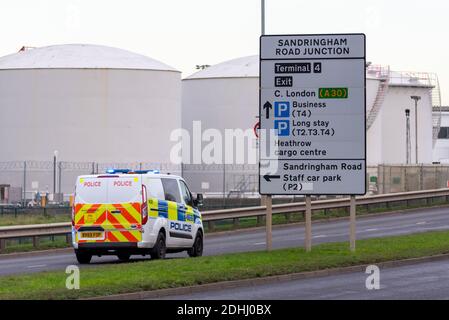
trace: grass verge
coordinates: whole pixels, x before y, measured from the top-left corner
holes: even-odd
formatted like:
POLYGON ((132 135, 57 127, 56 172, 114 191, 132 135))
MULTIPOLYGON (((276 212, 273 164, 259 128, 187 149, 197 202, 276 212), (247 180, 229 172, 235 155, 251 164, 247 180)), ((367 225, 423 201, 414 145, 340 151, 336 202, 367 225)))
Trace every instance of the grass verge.
POLYGON ((63 222, 71 222, 71 217, 70 213, 66 214, 46 214, 48 215, 40 214, 32 214, 22 213, 17 215, 11 214, 4 214, 0 215, 0 226, 14 226, 19 225, 42 224, 63 222))
MULTIPOLYGON (((387 205, 381 204, 366 206, 357 206, 357 217, 378 213, 386 213, 394 211, 406 210, 422 208, 429 208, 448 204, 444 198, 435 198, 429 202, 425 200, 416 200, 407 202, 403 201, 387 205)), ((37 247, 33 247, 31 243, 31 239, 24 239, 23 241, 13 240, 6 241, 6 248, 1 251, 0 255, 4 253, 26 252, 40 250, 70 247, 64 240, 58 240, 56 236, 56 241, 48 239, 42 239, 37 247)), ((57 215, 28 215, 15 217, 14 215, 0 215, 0 226, 5 225, 17 225, 47 223, 66 222, 70 222, 70 215, 59 214, 57 215)), ((209 223, 204 223, 205 232, 209 234, 217 232, 252 228, 259 226, 264 226, 265 222, 259 223, 255 217, 239 219, 238 224, 234 224, 233 220, 225 220, 214 222, 214 226, 213 230, 209 229, 209 223)), ((349 215, 347 209, 338 208, 334 209, 314 211, 312 217, 313 221, 321 221, 333 218, 346 217, 349 215)), ((302 213, 292 213, 290 214, 279 214, 273 215, 273 225, 286 225, 292 223, 304 222, 304 218, 302 213)))
POLYGON ((32 239, 27 238, 19 240, 18 239, 10 240, 6 240, 6 248, 3 249, 0 255, 3 254, 23 252, 27 252, 45 250, 57 249, 62 248, 66 248, 71 246, 71 244, 68 244, 65 236, 55 236, 53 237, 49 236, 44 237, 40 237, 39 245, 35 246, 33 244, 32 239))
POLYGON ((175 259, 116 264, 91 268, 85 268, 81 270, 80 290, 67 290, 65 284, 67 276, 64 271, 42 273, 19 276, 10 276, 0 277, 0 299, 66 299, 81 298, 194 285, 223 281, 254 278, 371 263, 376 263, 380 262, 449 253, 449 231, 443 231, 391 237, 362 240, 357 242, 357 253, 351 253, 348 249, 348 243, 331 243, 314 246, 312 252, 307 253, 301 248, 276 250, 271 252, 255 252, 196 258, 175 259))

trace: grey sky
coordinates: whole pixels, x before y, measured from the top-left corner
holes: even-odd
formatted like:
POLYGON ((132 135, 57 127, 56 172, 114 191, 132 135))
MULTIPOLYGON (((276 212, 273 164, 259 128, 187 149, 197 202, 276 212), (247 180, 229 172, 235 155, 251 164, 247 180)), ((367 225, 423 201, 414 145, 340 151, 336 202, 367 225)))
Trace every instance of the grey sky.
MULTIPOLYGON (((158 0, 123 0, 0 0, 0 56, 15 52, 22 46, 41 46, 68 43, 89 43, 113 46, 141 53, 162 61, 182 71, 184 77, 194 72, 196 64, 213 64, 237 57, 258 53, 258 38, 260 34, 260 0, 158 0)), ((396 70, 437 72, 440 79, 444 104, 449 105, 449 64, 446 60, 449 50, 449 42, 446 37, 449 2, 442 0, 374 0, 343 0, 339 1, 323 0, 304 1, 296 0, 266 0, 266 34, 364 32, 367 36, 367 59, 375 64, 387 64, 396 70)))

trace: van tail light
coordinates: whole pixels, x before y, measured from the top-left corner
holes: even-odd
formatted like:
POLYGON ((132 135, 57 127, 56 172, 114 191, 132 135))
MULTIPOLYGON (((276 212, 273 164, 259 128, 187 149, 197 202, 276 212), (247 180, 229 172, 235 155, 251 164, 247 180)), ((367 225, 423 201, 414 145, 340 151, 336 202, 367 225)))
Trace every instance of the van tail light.
POLYGON ((72 205, 71 212, 71 220, 72 226, 75 226, 75 207, 76 206, 72 205))
POLYGON ((144 225, 147 223, 148 219, 148 210, 147 197, 147 193, 146 186, 144 185, 142 185, 142 198, 141 211, 142 221, 142 225, 144 225))
POLYGON ((75 226, 75 206, 76 192, 76 188, 75 186, 75 191, 73 197, 73 199, 71 205, 71 220, 72 226, 75 226))

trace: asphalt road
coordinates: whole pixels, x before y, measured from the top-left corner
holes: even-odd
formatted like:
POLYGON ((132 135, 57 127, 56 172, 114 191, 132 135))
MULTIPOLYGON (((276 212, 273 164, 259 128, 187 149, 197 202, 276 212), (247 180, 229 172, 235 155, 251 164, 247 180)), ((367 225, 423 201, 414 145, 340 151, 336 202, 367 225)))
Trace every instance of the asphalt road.
MULTIPOLYGON (((411 213, 372 217, 359 217, 357 223, 357 239, 416 233, 434 230, 449 230, 449 208, 433 208, 411 213)), ((64 270, 69 265, 77 264, 74 253, 46 253, 41 255, 16 258, 0 258, 0 276, 4 275, 30 273, 51 270, 64 270)), ((205 255, 216 255, 226 253, 265 250, 265 230, 251 230, 231 234, 210 236, 205 238, 205 255)), ((323 222, 314 223, 312 228, 314 244, 330 242, 348 241, 349 223, 346 219, 345 221, 323 222)), ((273 248, 282 248, 302 246, 304 242, 304 226, 285 226, 273 229, 273 248)), ((118 263, 116 256, 108 257, 94 257, 91 264, 82 268, 96 266, 111 263, 118 263)), ((174 258, 187 257, 186 253, 167 255, 174 258)), ((132 261, 138 261, 145 258, 138 257, 132 261)))
POLYGON ((449 260, 423 263, 406 266, 380 269, 380 288, 376 290, 367 290, 365 284, 368 275, 363 272, 358 272, 299 280, 277 282, 272 284, 257 285, 239 288, 233 288, 186 295, 168 296, 163 299, 204 300, 212 299, 217 300, 233 300, 337 300, 408 299, 418 299, 422 300, 433 299, 449 299, 449 260))

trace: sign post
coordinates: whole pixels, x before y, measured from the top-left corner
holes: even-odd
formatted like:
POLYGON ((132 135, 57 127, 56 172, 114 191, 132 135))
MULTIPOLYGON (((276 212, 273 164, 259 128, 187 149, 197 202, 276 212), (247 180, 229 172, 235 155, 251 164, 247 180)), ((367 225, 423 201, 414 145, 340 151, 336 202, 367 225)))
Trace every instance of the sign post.
POLYGON ((267 251, 271 251, 272 249, 272 197, 270 196, 266 196, 265 202, 266 208, 266 247, 267 251))
POLYGON ((310 252, 311 251, 312 243, 312 226, 311 217, 312 213, 311 206, 311 199, 310 195, 306 195, 305 200, 305 204, 306 208, 305 213, 305 246, 306 252, 310 252))
POLYGON ((362 195, 366 193, 366 115, 365 34, 323 34, 321 35, 262 35, 260 39, 260 94, 259 117, 260 121, 259 140, 259 192, 263 195, 305 195, 310 210, 306 210, 306 249, 311 248, 311 212, 310 195, 362 195))
POLYGON ((355 252, 356 242, 356 205, 355 196, 351 196, 350 199, 350 250, 351 252, 355 252))

